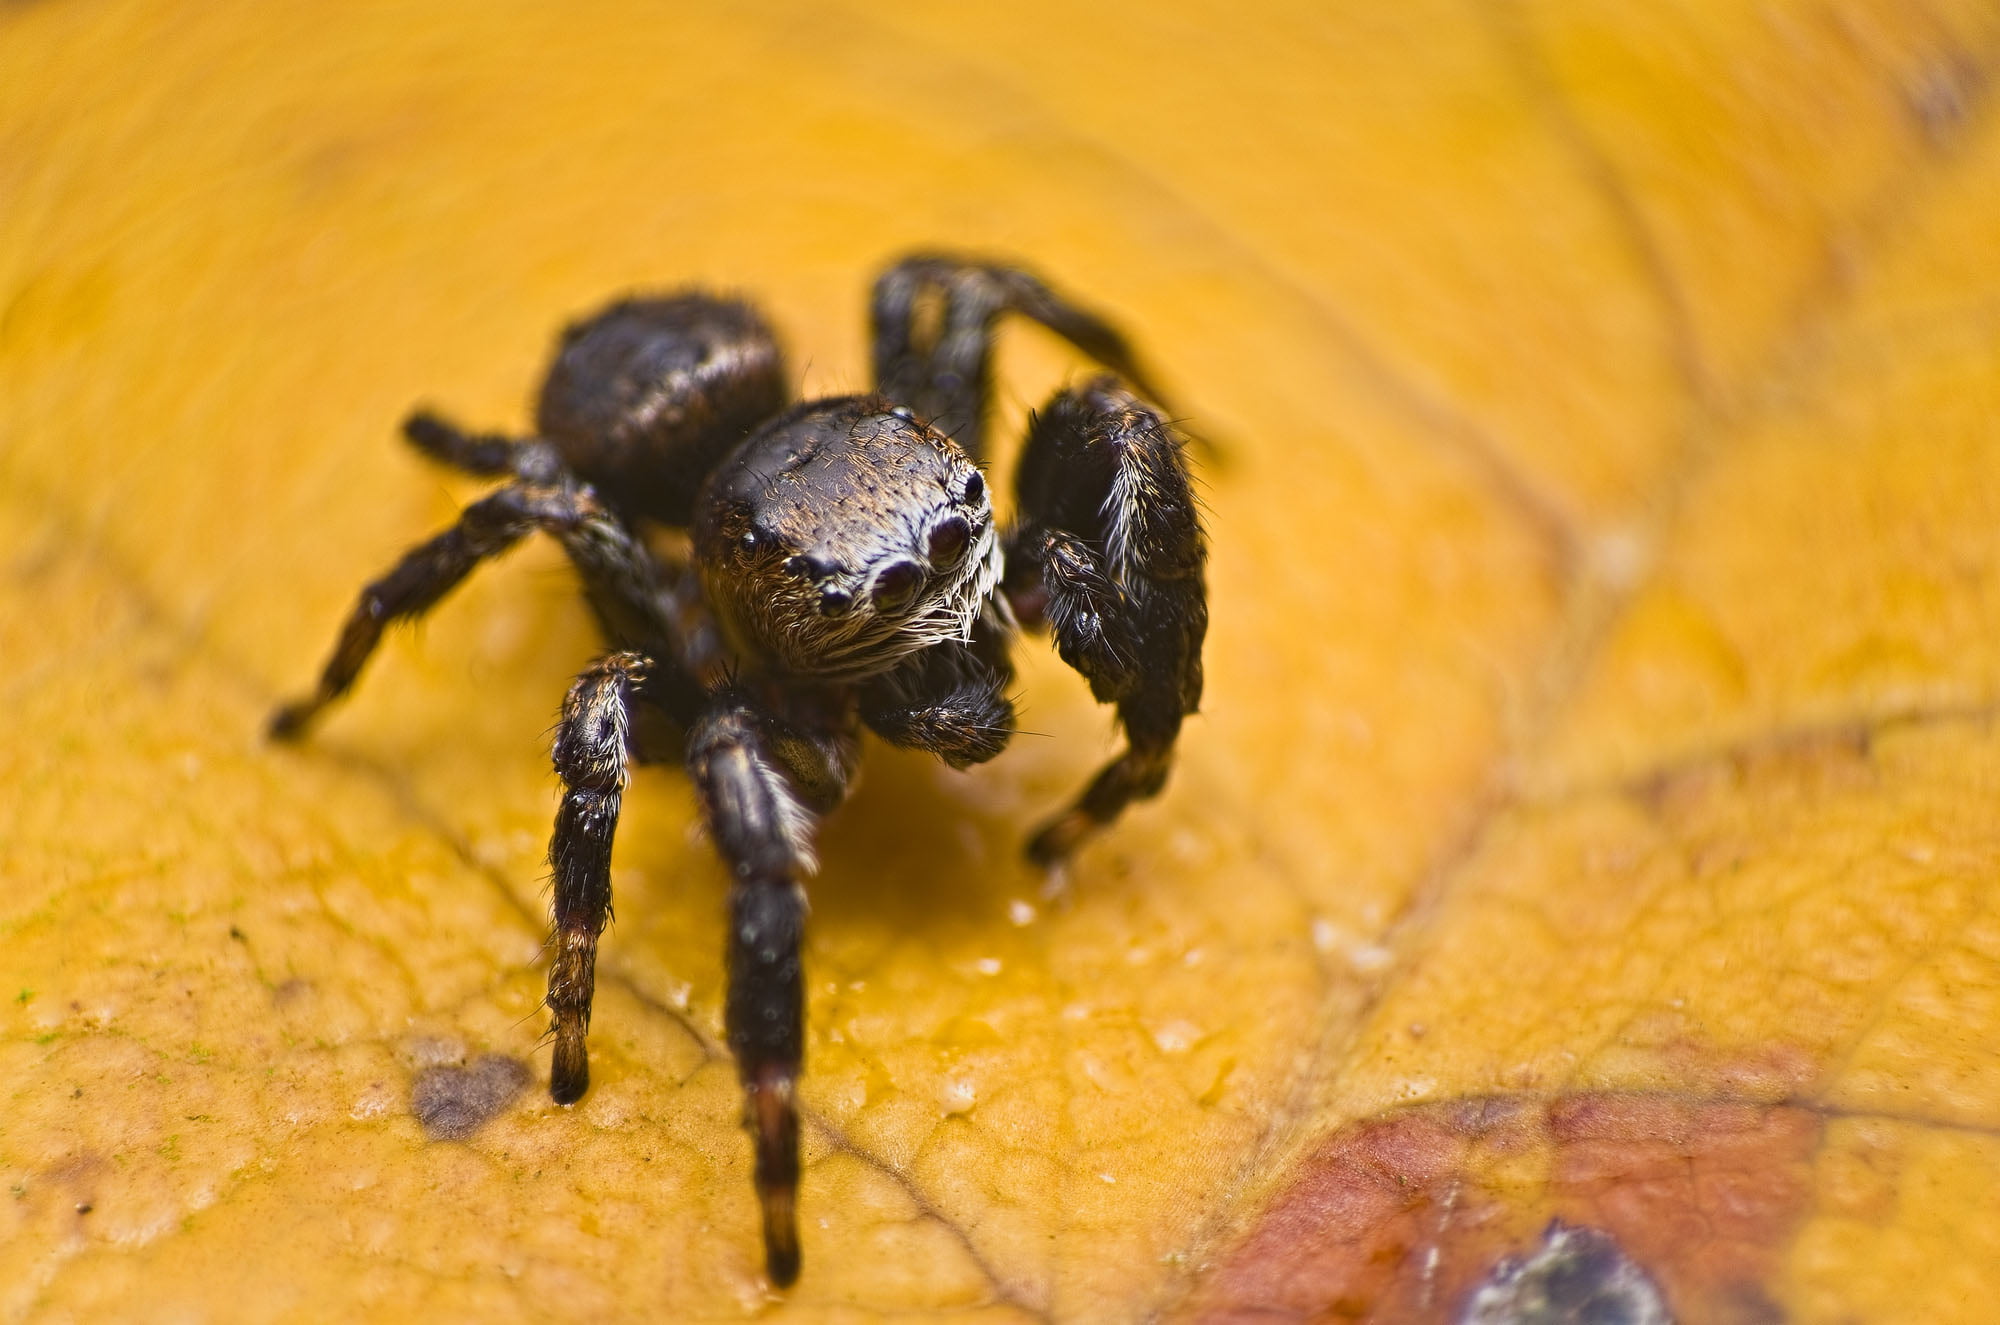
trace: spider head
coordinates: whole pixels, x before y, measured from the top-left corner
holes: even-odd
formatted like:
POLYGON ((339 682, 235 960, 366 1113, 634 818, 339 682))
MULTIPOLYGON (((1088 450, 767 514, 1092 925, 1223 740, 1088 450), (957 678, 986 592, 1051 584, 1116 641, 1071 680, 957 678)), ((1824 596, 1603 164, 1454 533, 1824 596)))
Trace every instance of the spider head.
POLYGON ((789 674, 853 680, 881 672, 916 650, 949 639, 966 639, 1001 575, 1001 556, 988 486, 979 469, 954 441, 877 397, 854 397, 812 402, 779 417, 746 439, 712 474, 699 500, 694 529, 697 563, 707 599, 738 648, 789 674))

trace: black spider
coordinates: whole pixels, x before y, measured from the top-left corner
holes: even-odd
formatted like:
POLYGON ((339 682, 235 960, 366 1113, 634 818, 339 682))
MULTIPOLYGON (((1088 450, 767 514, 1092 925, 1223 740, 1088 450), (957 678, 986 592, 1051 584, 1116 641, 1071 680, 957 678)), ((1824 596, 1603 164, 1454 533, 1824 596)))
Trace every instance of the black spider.
POLYGON ((609 913, 609 862, 628 761, 644 757, 634 726, 649 711, 678 725, 711 834, 732 873, 726 1026, 746 1092, 770 1279, 782 1287, 797 1277, 798 1128, 794 1094, 803 1052, 801 946, 814 822, 842 799, 857 759, 860 727, 963 768, 998 755, 1013 732, 1008 646, 1020 625, 1048 625, 1061 655, 1119 715, 1128 743, 1074 804, 1034 833, 1027 854, 1050 868, 1128 804, 1162 789, 1183 716, 1197 708, 1206 620, 1204 542, 1182 442, 1157 408, 1109 374, 1057 393, 1032 422, 1018 469, 1015 522, 1001 533, 981 468, 994 325, 1000 313, 1021 313, 1058 333, 1157 401, 1120 333, 1018 268, 949 257, 915 255, 888 268, 873 289, 874 394, 789 404, 781 353, 769 328, 750 305, 697 293, 623 300, 566 330, 540 395, 534 438, 470 435, 429 413, 413 414, 403 431, 423 453, 472 473, 510 480, 362 592, 313 695, 276 713, 271 733, 293 739, 354 682, 388 622, 425 613, 480 562, 539 529, 564 546, 612 650, 583 672, 565 697, 552 755, 565 789, 552 840, 551 1097, 566 1105, 584 1094, 596 947, 609 913), (645 540, 649 523, 690 529, 693 558, 668 554, 645 540))

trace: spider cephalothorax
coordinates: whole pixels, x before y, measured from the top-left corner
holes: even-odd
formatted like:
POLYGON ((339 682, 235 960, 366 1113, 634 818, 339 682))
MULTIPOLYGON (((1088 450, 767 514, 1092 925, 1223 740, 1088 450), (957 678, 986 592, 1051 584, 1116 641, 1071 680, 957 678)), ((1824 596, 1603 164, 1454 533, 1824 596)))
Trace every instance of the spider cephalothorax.
POLYGON ((950 438, 878 396, 812 401, 767 424, 733 453, 703 490, 694 526, 697 563, 708 602, 739 649, 789 674, 850 681, 881 673, 911 654, 948 641, 966 643, 1001 574, 1001 550, 983 474, 950 438))
POLYGON ((925 255, 894 264, 876 282, 872 313, 877 394, 787 404, 782 356, 770 329, 748 304, 694 293, 620 301, 567 329, 540 393, 534 437, 472 436, 425 412, 406 421, 407 438, 436 459, 509 481, 363 591, 313 695, 278 711, 272 733, 292 738, 352 685, 389 621, 422 615, 479 563, 539 529, 562 543, 611 650, 579 676, 563 702, 552 755, 565 790, 549 852, 554 892, 549 989, 552 1097, 569 1104, 585 1092, 595 953, 610 910, 609 862, 627 769, 641 707, 676 723, 714 842, 732 871, 726 1025, 745 1091, 770 1279, 781 1287, 797 1276, 798 1080, 804 1053, 801 949, 815 820, 842 800, 856 765, 861 727, 962 768, 998 755, 1013 732, 1008 645, 1022 627, 1047 626, 1063 656, 1118 713, 1128 744, 1073 804, 1029 839, 1029 857, 1051 867, 1129 804, 1162 789, 1182 720, 1201 698, 1205 549, 1183 448, 1120 334, 1019 268, 925 255), (1019 465, 1012 524, 999 528, 982 461, 994 321, 1007 311, 1041 322, 1116 372, 1059 392, 1033 421, 1019 465), (691 560, 646 537, 653 524, 690 530, 691 560))

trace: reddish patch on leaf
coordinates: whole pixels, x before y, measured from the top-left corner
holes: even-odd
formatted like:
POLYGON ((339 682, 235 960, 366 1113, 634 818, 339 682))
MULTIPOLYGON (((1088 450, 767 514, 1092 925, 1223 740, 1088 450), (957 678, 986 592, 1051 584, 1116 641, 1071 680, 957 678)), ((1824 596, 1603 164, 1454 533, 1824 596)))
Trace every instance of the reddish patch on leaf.
POLYGON ((1590 1093, 1544 1102, 1494 1100, 1419 1108, 1343 1128, 1310 1153, 1300 1172, 1197 1289, 1181 1316, 1215 1322, 1257 1319, 1439 1321, 1455 1319, 1469 1294, 1505 1256, 1531 1252, 1553 1219, 1601 1232, 1662 1288, 1677 1318, 1735 1322, 1774 1321, 1778 1312, 1765 1288, 1811 1197, 1810 1159, 1821 1133, 1818 1115, 1796 1106, 1698 1102, 1658 1095, 1590 1093))

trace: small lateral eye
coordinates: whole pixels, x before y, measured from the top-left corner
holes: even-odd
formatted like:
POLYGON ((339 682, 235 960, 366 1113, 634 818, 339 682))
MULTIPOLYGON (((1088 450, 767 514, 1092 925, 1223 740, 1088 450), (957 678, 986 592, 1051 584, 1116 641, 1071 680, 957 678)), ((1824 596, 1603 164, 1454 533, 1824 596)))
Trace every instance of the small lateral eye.
POLYGON ((971 541, 971 525, 962 517, 954 515, 943 520, 931 531, 928 541, 928 556, 935 569, 948 569, 957 565, 964 556, 971 541))
POLYGON ((986 486, 982 473, 975 471, 964 480, 960 501, 968 505, 977 504, 985 494, 986 486))
POLYGON ((851 595, 844 590, 828 587, 821 592, 818 610, 821 616, 836 617, 846 614, 851 605, 851 595))
POLYGON ((790 557, 784 564, 784 570, 790 575, 804 579, 818 579, 824 574, 824 569, 813 558, 803 555, 790 557))
POLYGON ((736 541, 736 546, 739 556, 747 558, 755 554, 760 549, 760 541, 759 536, 755 529, 750 529, 741 534, 736 541))
POLYGON ((871 600, 878 612, 895 613, 908 606, 924 579, 924 572, 914 561, 900 560, 889 565, 876 576, 871 589, 871 600))

